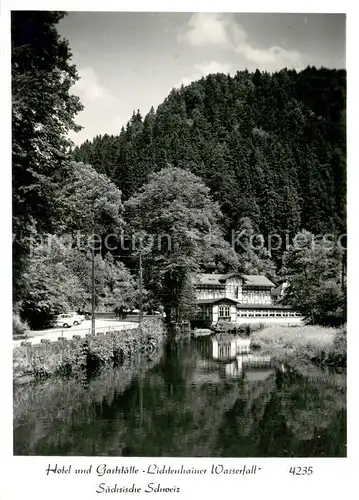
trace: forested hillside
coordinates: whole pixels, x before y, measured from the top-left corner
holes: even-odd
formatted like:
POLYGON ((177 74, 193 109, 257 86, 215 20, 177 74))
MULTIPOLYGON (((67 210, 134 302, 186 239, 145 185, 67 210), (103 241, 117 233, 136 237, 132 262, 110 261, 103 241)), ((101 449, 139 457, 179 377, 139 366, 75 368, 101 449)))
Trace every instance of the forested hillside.
POLYGON ((88 310, 90 305, 99 310, 121 311, 141 304, 148 308, 176 308, 179 318, 188 315, 194 302, 192 275, 209 267, 219 272, 236 271, 248 274, 264 274, 276 282, 287 280, 291 283, 289 299, 294 306, 313 322, 343 322, 345 318, 345 251, 335 244, 329 249, 324 240, 312 248, 312 237, 331 233, 335 243, 345 231, 346 207, 346 71, 308 68, 302 72, 283 70, 275 74, 241 71, 234 76, 214 74, 172 92, 156 110, 152 109, 144 118, 137 111, 118 136, 99 136, 71 150, 68 132, 79 130, 74 119, 83 106, 71 90, 78 78, 68 42, 59 35, 56 27, 64 12, 12 12, 12 58, 13 234, 14 311, 33 327, 42 326, 55 315, 67 310, 88 310), (136 234, 156 244, 146 246, 133 244, 125 249, 121 236, 125 231, 131 239, 136 234), (276 248, 268 246, 269 236, 281 237, 283 244, 276 248), (260 234, 266 239, 267 245, 258 246, 251 236, 260 234), (297 234, 305 241, 300 249, 291 243, 297 234), (170 240, 167 248, 159 244, 161 234, 170 240), (243 234, 239 244, 237 234, 243 234))
MULTIPOLYGON (((210 75, 185 87, 173 90, 156 111, 152 110, 143 118, 137 111, 118 136, 98 136, 73 150, 75 160, 91 164, 96 170, 107 175, 120 189, 125 200, 134 195, 147 180, 147 175, 171 165, 189 170, 203 179, 225 216, 224 226, 229 237, 230 230, 239 228, 244 217, 248 217, 256 230, 265 235, 272 233, 288 233, 292 236, 302 229, 318 234, 345 232, 346 208, 345 204, 346 182, 346 71, 308 68, 301 72, 283 70, 273 74, 259 72, 238 71, 234 77, 222 74, 210 75)), ((280 262, 280 253, 276 260, 280 262)))

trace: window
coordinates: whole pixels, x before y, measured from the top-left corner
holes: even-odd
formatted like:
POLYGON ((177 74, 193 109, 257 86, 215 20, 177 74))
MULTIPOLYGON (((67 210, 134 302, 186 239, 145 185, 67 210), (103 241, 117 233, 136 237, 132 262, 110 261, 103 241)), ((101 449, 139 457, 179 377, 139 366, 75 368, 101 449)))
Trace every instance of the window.
POLYGON ((220 305, 219 308, 219 318, 230 318, 230 307, 227 305, 220 305))

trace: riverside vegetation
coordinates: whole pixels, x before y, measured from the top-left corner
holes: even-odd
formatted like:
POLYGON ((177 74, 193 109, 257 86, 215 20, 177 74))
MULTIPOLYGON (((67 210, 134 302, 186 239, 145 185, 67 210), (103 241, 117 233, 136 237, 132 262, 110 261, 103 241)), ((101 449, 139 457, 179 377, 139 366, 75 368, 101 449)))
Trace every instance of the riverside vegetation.
POLYGON ((346 327, 338 328, 326 328, 318 326, 294 326, 289 328, 281 326, 268 326, 260 330, 253 333, 251 337, 251 344, 252 348, 260 349, 262 353, 270 355, 272 358, 290 365, 303 364, 307 365, 313 363, 322 366, 328 366, 345 367, 347 358, 346 331, 346 327))
POLYGON ((136 358, 141 354, 151 352, 159 349, 164 338, 164 327, 161 320, 144 320, 140 326, 136 329, 116 331, 105 334, 92 335, 82 338, 53 342, 22 346, 15 348, 13 352, 13 360, 14 382, 32 379, 41 379, 56 375, 67 376, 75 376, 92 375, 99 372, 105 365, 116 366, 121 366, 126 360, 136 358))
POLYGON ((242 324, 236 325, 230 322, 223 321, 215 324, 212 328, 214 332, 220 335, 230 333, 244 337, 250 337, 251 341, 251 348, 255 350, 260 350, 262 354, 269 355, 275 360, 288 364, 292 366, 297 363, 302 364, 315 364, 321 366, 346 367, 347 355, 347 330, 346 326, 336 328, 310 325, 295 326, 275 325, 266 325, 263 323, 242 324))

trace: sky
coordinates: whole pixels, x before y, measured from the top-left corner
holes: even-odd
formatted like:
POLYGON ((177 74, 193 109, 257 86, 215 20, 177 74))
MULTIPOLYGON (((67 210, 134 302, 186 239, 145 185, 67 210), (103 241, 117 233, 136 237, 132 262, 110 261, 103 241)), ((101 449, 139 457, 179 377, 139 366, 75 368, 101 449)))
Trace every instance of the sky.
POLYGON ((166 97, 172 88, 189 83, 211 73, 221 72, 235 74, 237 70, 265 70, 271 72, 285 67, 300 70, 309 65, 332 68, 345 68, 345 14, 266 14, 230 13, 120 12, 70 12, 58 25, 58 32, 69 41, 75 63, 81 78, 72 89, 73 93, 79 96, 85 108, 77 117, 77 123, 85 128, 70 137, 77 145, 97 135, 120 133, 121 127, 126 125, 134 110, 139 110, 144 117, 153 105, 155 109, 166 97))

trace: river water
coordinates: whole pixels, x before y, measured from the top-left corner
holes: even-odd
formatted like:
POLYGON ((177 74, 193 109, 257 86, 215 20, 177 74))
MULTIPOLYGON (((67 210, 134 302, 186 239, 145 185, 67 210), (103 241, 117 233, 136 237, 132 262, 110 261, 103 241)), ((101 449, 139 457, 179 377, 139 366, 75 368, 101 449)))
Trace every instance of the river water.
POLYGON ((49 379, 43 382, 17 386, 14 390, 14 455, 71 456, 261 457, 346 457, 346 399, 345 374, 323 371, 318 368, 298 365, 294 370, 260 356, 256 353, 231 358, 228 353, 218 357, 218 345, 214 356, 214 344, 210 338, 175 344, 116 369, 107 369, 90 380, 49 379))

